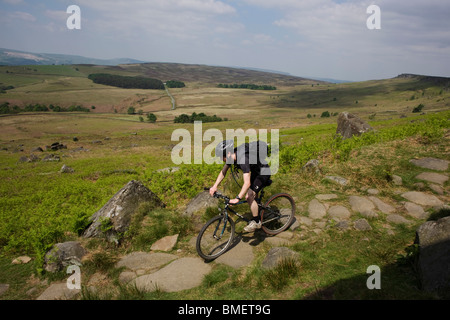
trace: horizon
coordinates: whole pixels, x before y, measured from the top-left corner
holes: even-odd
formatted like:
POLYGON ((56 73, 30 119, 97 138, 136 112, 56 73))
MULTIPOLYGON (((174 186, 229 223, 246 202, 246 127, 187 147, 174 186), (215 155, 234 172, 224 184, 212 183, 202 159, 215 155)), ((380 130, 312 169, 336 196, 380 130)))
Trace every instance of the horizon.
POLYGON ((434 76, 450 77, 450 22, 447 18, 450 12, 450 4, 443 0, 432 0, 425 3, 415 0, 407 2, 381 0, 375 1, 337 0, 304 1, 288 0, 186 0, 116 1, 112 4, 106 0, 92 1, 83 0, 73 1, 42 1, 38 3, 26 0, 0 0, 0 25, 5 32, 0 35, 1 46, 12 50, 29 52, 74 55, 105 60, 125 58, 148 62, 194 64, 259 69, 311 79, 337 79, 345 81, 362 81, 392 78, 403 73, 434 76), (79 6, 79 28, 68 29, 75 11, 68 10, 71 5, 79 6), (369 7, 375 3, 380 10, 378 17, 369 7), (379 28, 369 28, 370 22, 379 23, 379 28))

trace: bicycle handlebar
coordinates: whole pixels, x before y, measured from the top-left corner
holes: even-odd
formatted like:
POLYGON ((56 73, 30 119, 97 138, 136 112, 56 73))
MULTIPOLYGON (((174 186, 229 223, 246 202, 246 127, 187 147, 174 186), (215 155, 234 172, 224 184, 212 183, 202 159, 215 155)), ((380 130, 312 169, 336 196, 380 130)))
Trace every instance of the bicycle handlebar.
MULTIPOLYGON (((213 196, 213 197, 217 198, 221 198, 227 201, 227 203, 230 199, 229 197, 225 196, 220 193, 216 191, 213 196)), ((205 192, 206 191, 208 191, 211 189, 207 187, 204 187, 205 192)))

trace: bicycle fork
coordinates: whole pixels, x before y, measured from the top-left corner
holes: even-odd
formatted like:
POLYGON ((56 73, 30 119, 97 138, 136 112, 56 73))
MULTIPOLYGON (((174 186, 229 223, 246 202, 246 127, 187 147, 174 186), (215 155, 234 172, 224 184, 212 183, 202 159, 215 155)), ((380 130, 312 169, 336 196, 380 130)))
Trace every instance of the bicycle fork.
POLYGON ((226 213, 224 213, 222 219, 218 221, 217 225, 213 234, 213 237, 217 240, 221 240, 222 237, 225 231, 228 221, 228 214, 226 213), (221 220, 222 222, 223 220, 223 226, 219 236, 218 237, 217 232, 219 229, 221 220))

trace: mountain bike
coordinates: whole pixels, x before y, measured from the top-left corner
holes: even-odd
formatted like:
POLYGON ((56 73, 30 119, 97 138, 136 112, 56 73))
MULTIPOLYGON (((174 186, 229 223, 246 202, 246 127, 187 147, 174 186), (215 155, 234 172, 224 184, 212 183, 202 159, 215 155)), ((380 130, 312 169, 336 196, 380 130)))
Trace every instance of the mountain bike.
MULTIPOLYGON (((208 261, 213 260, 223 254, 232 246, 235 235, 235 223, 230 214, 231 213, 247 222, 251 221, 234 210, 229 203, 230 198, 216 191, 214 197, 224 200, 225 205, 218 215, 210 219, 202 228, 198 235, 196 243, 196 249, 200 257, 208 261)), ((261 204, 264 193, 264 187, 259 191, 259 196, 255 200, 258 204, 259 213, 262 223, 262 230, 269 235, 276 235, 287 229, 294 222, 295 208, 295 203, 292 197, 286 193, 280 193, 272 195, 264 204, 261 204)), ((232 207, 241 204, 246 203, 246 201, 240 201, 232 207)), ((204 189, 209 191, 209 187, 204 189)))

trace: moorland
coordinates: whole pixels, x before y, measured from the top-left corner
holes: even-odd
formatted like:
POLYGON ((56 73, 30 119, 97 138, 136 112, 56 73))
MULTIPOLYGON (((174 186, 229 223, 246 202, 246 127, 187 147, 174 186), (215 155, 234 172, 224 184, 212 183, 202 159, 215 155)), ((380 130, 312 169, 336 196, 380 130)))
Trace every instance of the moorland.
MULTIPOLYGON (((296 271, 278 287, 267 281, 274 275, 260 270, 261 259, 269 248, 264 245, 257 248, 255 262, 250 266, 236 270, 217 264, 201 287, 178 293, 144 293, 117 285, 118 272, 113 264, 120 256, 132 251, 149 251, 152 243, 165 235, 180 234, 177 249, 188 255, 195 255, 195 249, 188 245, 196 230, 193 222, 180 216, 180 212, 195 195, 214 182, 221 165, 180 165, 178 171, 171 173, 158 170, 174 166, 170 154, 177 142, 171 140, 172 131, 181 127, 193 132, 193 124, 173 122, 180 115, 203 114, 220 117, 223 121, 202 124, 204 129, 280 129, 280 168, 269 191, 283 190, 295 196, 299 216, 307 216, 308 202, 320 193, 334 193, 339 196, 334 204, 344 204, 344 197, 372 188, 378 190, 382 199, 399 201, 399 191, 418 189, 416 176, 420 171, 409 163, 410 159, 428 156, 449 160, 449 133, 450 79, 406 74, 389 79, 335 84, 281 74, 232 68, 162 63, 110 66, 84 65, 42 66, 0 66, 0 104, 14 111, 0 115, 0 196, 0 283, 12 284, 2 299, 34 299, 55 277, 42 270, 44 255, 53 244, 69 240, 78 240, 90 217, 130 180, 139 180, 162 199, 167 208, 145 213, 147 221, 125 238, 119 248, 101 241, 91 239, 86 245, 91 252, 84 275, 88 277, 99 271, 106 274, 108 294, 97 294, 94 298, 173 299, 295 299, 315 298, 358 299, 362 298, 401 299, 439 298, 420 291, 411 255, 415 230, 422 221, 396 226, 392 236, 384 233, 385 220, 376 221, 372 231, 362 234, 354 230, 342 234, 331 228, 309 233, 290 247, 302 254, 301 272, 296 271), (103 73, 131 77, 148 77, 166 82, 172 80, 184 82, 185 87, 169 89, 176 102, 175 109, 165 89, 128 89, 93 83, 88 76, 103 73), (337 115, 344 111, 355 113, 375 129, 371 134, 344 141, 335 137, 337 115), (354 284, 365 276, 365 267, 374 263, 389 268, 390 283, 380 291, 371 291, 354 284), (255 90, 217 86, 236 83, 274 86, 277 90, 255 90), (304 172, 301 168, 311 159, 319 159, 321 175, 304 172), (326 175, 340 175, 352 182, 345 186, 333 184, 322 178, 326 175), (21 255, 31 256, 33 263, 11 266, 11 259, 21 255), (403 186, 393 186, 390 177, 394 174, 403 177, 403 186), (57 142, 68 148, 49 152, 44 148, 57 142), (59 172, 63 163, 74 170, 69 174, 59 172), (49 154, 59 161, 41 161, 49 154), (81 106, 83 112, 73 112, 72 106, 81 106), (149 113, 155 115, 156 121, 147 121, 149 113), (32 108, 45 106, 47 111, 32 108), (251 286, 242 288, 243 281, 251 286), (28 293, 33 286, 39 289, 28 293)), ((234 194, 236 187, 228 176, 224 186, 225 192, 234 194)), ((56 280, 61 280, 68 275, 61 273, 56 280)), ((84 294, 83 298, 93 298, 93 294, 84 294)))

